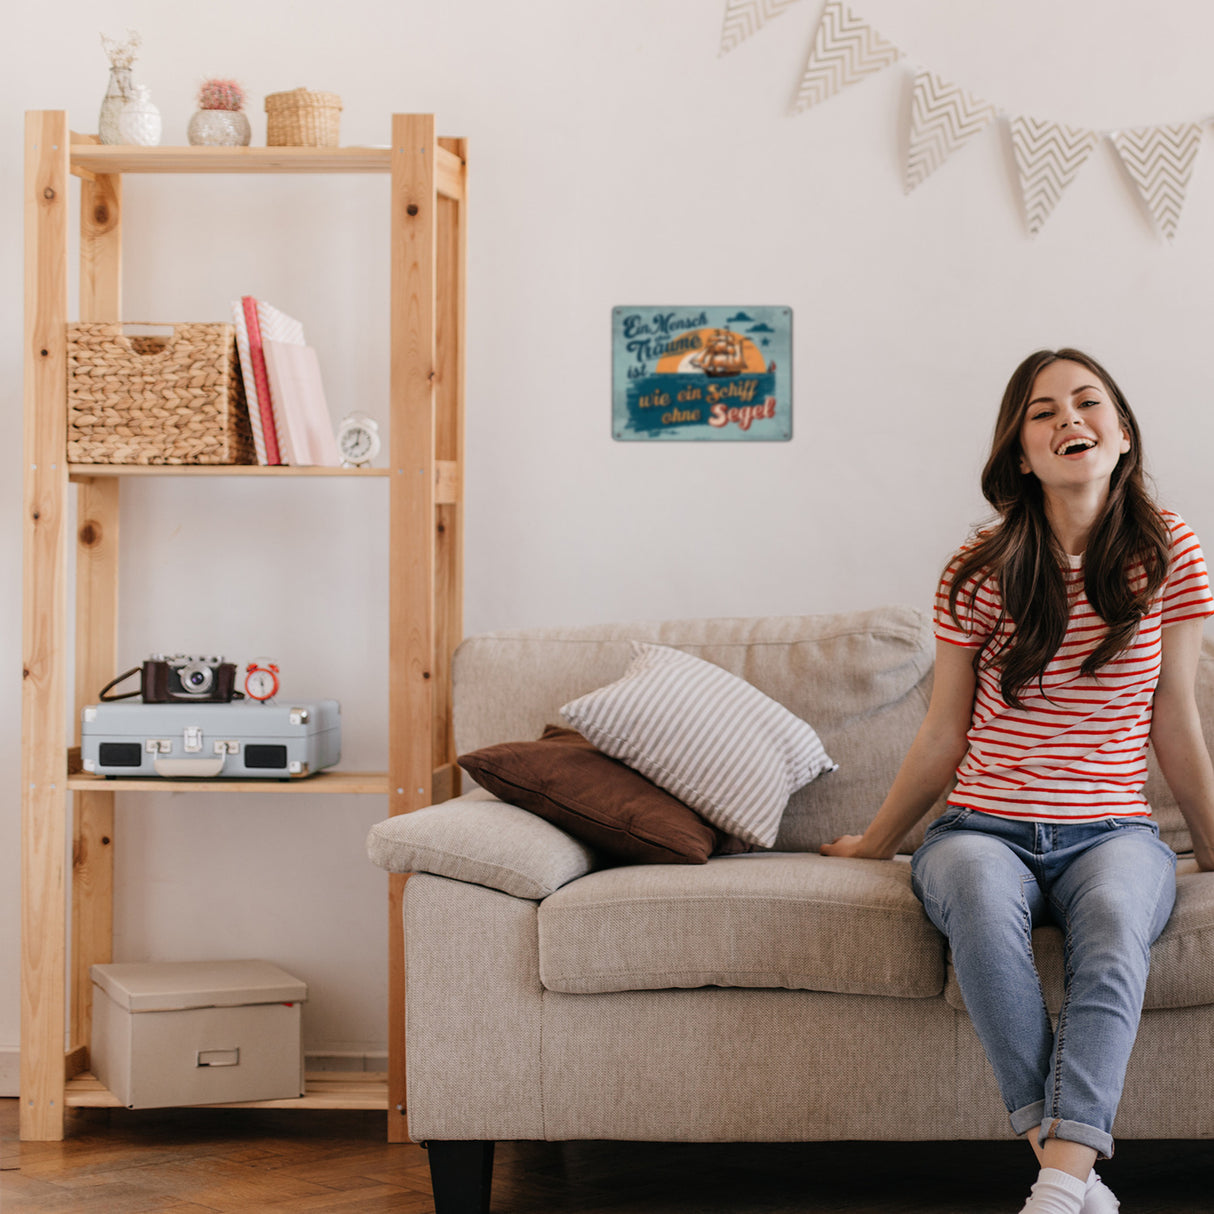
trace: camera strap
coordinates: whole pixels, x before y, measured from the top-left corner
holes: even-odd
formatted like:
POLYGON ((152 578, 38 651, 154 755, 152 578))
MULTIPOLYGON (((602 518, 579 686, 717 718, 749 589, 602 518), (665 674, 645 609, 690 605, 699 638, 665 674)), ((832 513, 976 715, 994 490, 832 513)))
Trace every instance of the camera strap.
POLYGON ((99 694, 99 700, 106 702, 116 701, 141 695, 142 688, 119 694, 107 694, 115 687, 130 677, 141 673, 142 667, 136 666, 116 677, 103 687, 99 694))

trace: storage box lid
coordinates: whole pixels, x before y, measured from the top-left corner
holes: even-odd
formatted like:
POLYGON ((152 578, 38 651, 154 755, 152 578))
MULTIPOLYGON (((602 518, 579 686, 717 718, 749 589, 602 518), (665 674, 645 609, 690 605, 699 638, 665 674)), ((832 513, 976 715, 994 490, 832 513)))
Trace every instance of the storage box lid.
POLYGON ((261 960, 235 960, 231 961, 96 964, 90 968, 91 978, 117 1005, 132 1013, 180 1010, 205 1007, 241 1006, 251 1004, 303 1002, 307 997, 307 985, 272 963, 261 960))

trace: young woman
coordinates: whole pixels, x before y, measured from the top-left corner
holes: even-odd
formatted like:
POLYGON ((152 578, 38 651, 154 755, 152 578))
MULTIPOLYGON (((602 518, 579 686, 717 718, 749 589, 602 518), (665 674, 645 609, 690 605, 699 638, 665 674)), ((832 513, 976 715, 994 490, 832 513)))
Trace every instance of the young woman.
POLYGON ((929 829, 912 862, 914 888, 930 918, 947 937, 965 1004, 992 1065, 1015 1132, 1028 1135, 1042 1169, 1022 1214, 1113 1214, 1119 1204, 1093 1171, 1095 1160, 1113 1155, 1112 1128, 1141 1011, 1150 950, 1172 911, 1176 855, 1162 842, 1143 793, 1148 741, 1189 826, 1199 867, 1214 871, 1214 773, 1198 719, 1194 688, 1205 617, 1214 614, 1214 601, 1198 540, 1178 516, 1155 505, 1145 489, 1139 428, 1119 388, 1097 362, 1077 350, 1035 352, 1013 374, 1004 396, 981 487, 1000 518, 956 553, 943 574, 936 601, 937 658, 930 708, 886 799, 862 836, 844 836, 821 849, 825 855, 887 858, 956 775, 947 810, 929 829), (1032 956, 1031 927, 1056 922, 1065 934, 1066 993, 1056 1028, 1051 1026, 1032 956))

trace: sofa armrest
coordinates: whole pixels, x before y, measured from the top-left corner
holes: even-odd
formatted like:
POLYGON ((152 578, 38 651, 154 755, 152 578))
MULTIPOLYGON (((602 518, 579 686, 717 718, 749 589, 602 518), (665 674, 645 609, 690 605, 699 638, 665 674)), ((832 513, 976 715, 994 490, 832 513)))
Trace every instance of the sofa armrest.
POLYGON ((495 889, 519 898, 539 900, 598 866, 594 852, 564 831, 529 812, 498 800, 480 789, 439 805, 395 816, 372 826, 367 841, 368 856, 375 864, 391 872, 424 872, 495 889))

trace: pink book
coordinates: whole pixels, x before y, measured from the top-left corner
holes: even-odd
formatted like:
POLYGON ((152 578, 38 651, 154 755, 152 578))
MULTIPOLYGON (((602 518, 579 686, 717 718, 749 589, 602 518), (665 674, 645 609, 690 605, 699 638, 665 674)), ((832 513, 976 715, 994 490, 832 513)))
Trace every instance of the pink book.
POLYGON ((316 351, 310 346, 266 339, 263 345, 281 447, 285 460, 298 465, 338 466, 341 461, 325 396, 316 351))
POLYGON ((282 463, 273 415, 270 387, 266 367, 256 298, 244 295, 242 303, 248 335, 251 368, 256 386, 257 400, 266 455, 266 464, 277 465, 282 463))

